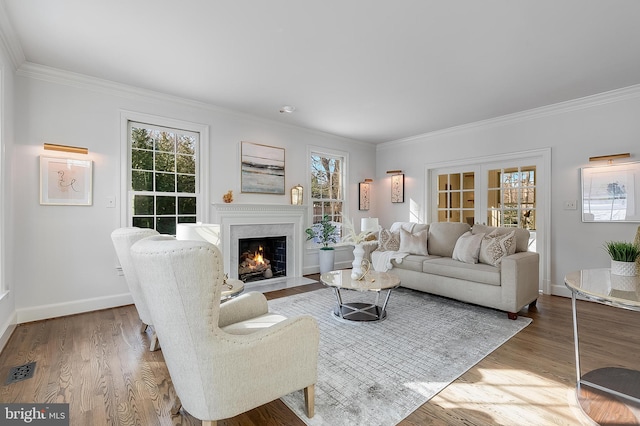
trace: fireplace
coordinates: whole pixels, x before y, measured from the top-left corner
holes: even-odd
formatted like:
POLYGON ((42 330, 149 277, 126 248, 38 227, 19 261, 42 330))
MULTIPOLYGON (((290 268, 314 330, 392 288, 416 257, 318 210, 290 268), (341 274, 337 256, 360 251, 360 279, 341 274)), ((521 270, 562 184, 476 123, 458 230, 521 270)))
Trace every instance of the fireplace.
POLYGON ((237 241, 239 250, 238 255, 238 278, 246 283, 266 279, 282 277, 286 277, 287 273, 286 268, 287 263, 286 236, 278 236, 274 237, 242 238, 237 241))
MULTIPOLYGON (((294 278, 298 280, 302 277, 304 233, 304 220, 306 213, 306 206, 256 204, 241 204, 233 203, 225 204, 213 203, 212 208, 212 222, 220 224, 221 229, 223 253, 225 269, 231 278, 238 278, 241 253, 240 240, 250 239, 284 238, 284 248, 285 258, 282 262, 283 274, 279 277, 273 276, 272 281, 294 278)), ((269 282, 265 278, 264 283, 269 282)), ((273 265, 274 260, 270 259, 273 265)))

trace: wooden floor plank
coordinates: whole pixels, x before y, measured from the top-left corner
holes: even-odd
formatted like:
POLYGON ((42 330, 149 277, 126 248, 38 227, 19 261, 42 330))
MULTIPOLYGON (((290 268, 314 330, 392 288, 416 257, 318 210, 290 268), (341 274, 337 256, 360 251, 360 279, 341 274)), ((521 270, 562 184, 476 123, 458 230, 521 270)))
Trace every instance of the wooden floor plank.
MULTIPOLYGON (((0 402, 70 402, 71 425, 200 425, 199 421, 183 410, 177 417, 170 414, 175 395, 161 351, 149 352, 150 330, 140 334, 140 323, 134 305, 18 325, 0 356, 0 373, 6 376, 11 367, 37 361, 36 373, 33 378, 0 387, 0 402)), ((488 356, 400 423, 404 426, 421 425, 566 425, 589 424, 577 404, 575 396, 575 372, 570 299, 543 295, 534 309, 521 311, 520 315, 531 317, 534 322, 488 356)), ((583 371, 607 366, 640 369, 637 331, 638 313, 578 300, 583 371)), ((219 421, 220 426, 304 425, 281 401, 277 400, 235 417, 219 421)), ((319 283, 267 293, 270 299, 326 288, 319 283)), ((598 414, 616 418, 616 412, 598 414)))

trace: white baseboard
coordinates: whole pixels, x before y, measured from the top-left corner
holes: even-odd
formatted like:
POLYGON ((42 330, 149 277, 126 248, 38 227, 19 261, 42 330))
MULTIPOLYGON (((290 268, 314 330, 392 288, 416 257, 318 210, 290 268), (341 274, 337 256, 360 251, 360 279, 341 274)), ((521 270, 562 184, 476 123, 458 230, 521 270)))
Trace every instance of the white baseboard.
POLYGON ((2 326, 0 334, 0 353, 3 349, 11 336, 17 325, 17 316, 15 311, 8 320, 2 326))
POLYGON ((557 285, 557 284, 551 286, 551 294, 554 295, 566 297, 571 297, 571 291, 564 285, 557 285))
POLYGON ((17 316, 17 323, 22 323, 58 317, 93 311, 132 304, 133 300, 129 292, 124 294, 80 300, 62 303, 43 305, 33 307, 18 309, 16 310, 17 316))

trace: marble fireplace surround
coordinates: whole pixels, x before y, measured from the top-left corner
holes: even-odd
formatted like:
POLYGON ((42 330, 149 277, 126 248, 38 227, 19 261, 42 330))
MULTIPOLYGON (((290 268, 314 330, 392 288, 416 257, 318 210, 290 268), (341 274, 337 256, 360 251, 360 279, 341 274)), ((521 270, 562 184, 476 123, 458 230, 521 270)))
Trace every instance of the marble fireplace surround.
POLYGON ((287 278, 302 277, 303 265, 303 251, 305 238, 304 227, 307 207, 294 205, 213 203, 212 208, 211 222, 220 225, 222 248, 225 269, 231 278, 238 278, 239 238, 252 238, 286 236, 286 268, 287 278))

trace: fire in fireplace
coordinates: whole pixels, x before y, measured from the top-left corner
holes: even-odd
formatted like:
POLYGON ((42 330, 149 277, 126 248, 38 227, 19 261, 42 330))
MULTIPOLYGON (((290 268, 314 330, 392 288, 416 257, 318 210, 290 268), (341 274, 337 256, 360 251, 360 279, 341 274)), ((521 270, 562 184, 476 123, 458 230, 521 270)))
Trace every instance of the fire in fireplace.
POLYGON ((238 275, 239 279, 246 283, 270 278, 286 276, 286 236, 268 237, 239 239, 239 254, 238 275))

